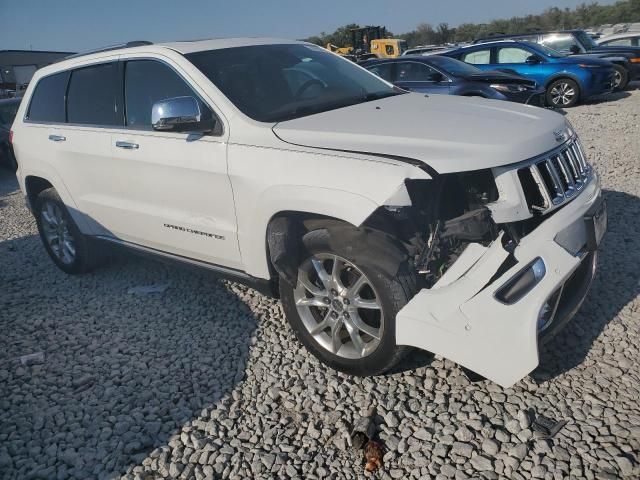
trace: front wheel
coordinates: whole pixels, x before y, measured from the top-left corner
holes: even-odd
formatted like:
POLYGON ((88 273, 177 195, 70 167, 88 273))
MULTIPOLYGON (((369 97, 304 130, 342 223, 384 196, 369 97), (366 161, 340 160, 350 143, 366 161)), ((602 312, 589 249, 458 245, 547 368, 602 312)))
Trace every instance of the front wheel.
POLYGON ((559 79, 552 82, 547 88, 546 96, 548 105, 558 108, 569 108, 575 106, 578 102, 580 98, 580 90, 578 84, 574 81, 570 79, 559 79))
POLYGON ((629 75, 627 70, 623 66, 619 65, 614 65, 615 74, 614 75, 613 87, 614 91, 621 91, 625 89, 629 82, 629 75))
POLYGON ((362 376, 380 374, 394 366, 407 351, 407 347, 396 346, 395 338, 395 316, 415 293, 415 279, 400 255, 393 251, 395 247, 391 241, 387 244, 377 241, 367 246, 367 235, 358 238, 365 243, 354 244, 340 238, 357 238, 349 235, 332 235, 329 230, 322 229, 309 232, 303 240, 306 253, 299 266, 297 282, 294 286, 281 278, 280 289, 282 303, 288 320, 297 337, 313 355, 329 366, 345 373, 362 376))

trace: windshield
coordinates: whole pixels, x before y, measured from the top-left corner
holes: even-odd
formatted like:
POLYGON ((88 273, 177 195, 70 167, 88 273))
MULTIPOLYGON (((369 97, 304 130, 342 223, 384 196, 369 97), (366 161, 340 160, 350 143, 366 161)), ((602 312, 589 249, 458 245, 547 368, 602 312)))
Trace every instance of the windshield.
POLYGON ((575 32, 575 35, 581 44, 588 50, 598 47, 597 43, 593 40, 591 36, 589 36, 586 32, 582 31, 577 31, 579 32, 575 32))
POLYGON ((446 72, 455 76, 468 76, 483 72, 480 69, 464 62, 452 58, 439 56, 429 56, 428 59, 433 65, 440 68, 446 72))
POLYGON ((186 54, 187 58, 221 90, 237 108, 254 120, 265 122, 278 122, 403 93, 355 64, 337 56, 318 46, 302 44, 271 44, 220 49, 186 54))
POLYGON ((568 56, 558 51, 544 45, 538 43, 528 42, 520 42, 525 43, 535 50, 541 54, 550 58, 562 58, 568 56))

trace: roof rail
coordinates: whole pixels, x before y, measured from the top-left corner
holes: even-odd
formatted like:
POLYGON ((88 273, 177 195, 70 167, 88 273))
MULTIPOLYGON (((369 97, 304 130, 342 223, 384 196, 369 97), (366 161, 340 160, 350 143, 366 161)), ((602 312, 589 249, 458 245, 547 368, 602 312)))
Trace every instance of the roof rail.
POLYGON ((138 41, 132 41, 120 44, 113 45, 90 50, 70 55, 65 57, 60 60, 65 60, 84 56, 96 53, 106 52, 108 51, 126 48, 136 47, 141 46, 151 45, 154 43, 149 41, 140 40, 138 41))

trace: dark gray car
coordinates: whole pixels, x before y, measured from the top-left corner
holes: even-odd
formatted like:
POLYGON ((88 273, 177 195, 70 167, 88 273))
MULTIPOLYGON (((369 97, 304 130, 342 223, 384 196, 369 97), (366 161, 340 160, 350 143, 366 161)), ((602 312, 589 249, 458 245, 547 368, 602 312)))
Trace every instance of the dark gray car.
POLYGON ((21 98, 12 98, 0 100, 0 165, 9 168, 13 170, 17 170, 17 165, 10 139, 10 132, 12 124, 20 104, 21 98))

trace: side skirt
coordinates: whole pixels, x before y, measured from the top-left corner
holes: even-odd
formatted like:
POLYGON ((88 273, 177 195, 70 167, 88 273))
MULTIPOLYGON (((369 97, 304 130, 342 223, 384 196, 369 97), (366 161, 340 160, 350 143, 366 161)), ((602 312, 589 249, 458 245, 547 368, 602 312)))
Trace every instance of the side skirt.
POLYGON ((200 269, 205 269, 211 272, 218 277, 224 279, 240 283, 254 289, 267 296, 274 298, 279 298, 277 284, 273 279, 265 279, 254 277, 242 271, 218 265, 144 246, 123 240, 107 236, 99 235, 90 237, 98 241, 106 243, 140 255, 163 261, 167 261, 200 269))

